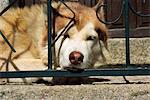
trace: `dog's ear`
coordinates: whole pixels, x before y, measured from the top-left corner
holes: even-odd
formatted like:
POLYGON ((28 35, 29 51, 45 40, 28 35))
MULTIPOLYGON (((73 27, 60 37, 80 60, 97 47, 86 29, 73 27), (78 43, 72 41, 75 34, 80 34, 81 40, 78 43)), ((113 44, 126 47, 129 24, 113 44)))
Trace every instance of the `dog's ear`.
POLYGON ((103 27, 99 28, 96 29, 97 34, 98 32, 99 40, 100 40, 104 43, 104 47, 108 50, 108 46, 107 42, 108 38, 108 30, 105 25, 103 27))
MULTIPOLYGON (((102 23, 100 21, 101 26, 100 24, 101 27, 97 28, 96 29, 97 32, 99 37, 99 40, 103 41, 105 47, 108 51, 107 44, 108 34, 108 30, 106 26, 102 23)), ((100 19, 104 21, 105 20, 104 16, 104 12, 103 7, 101 7, 98 12, 98 15, 100 19)), ((96 0, 99 1, 97 3, 92 9, 96 10, 94 11, 96 12, 99 7, 100 6, 104 4, 104 0, 98 0, 100 1, 96 0)))

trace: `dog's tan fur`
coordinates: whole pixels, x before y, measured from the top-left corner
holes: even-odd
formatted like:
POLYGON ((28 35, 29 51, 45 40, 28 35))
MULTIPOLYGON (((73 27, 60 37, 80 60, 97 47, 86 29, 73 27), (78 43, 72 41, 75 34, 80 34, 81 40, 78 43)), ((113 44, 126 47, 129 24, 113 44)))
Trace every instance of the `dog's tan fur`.
MULTIPOLYGON (((30 7, 20 8, 15 8, 11 9, 6 12, 1 16, 0 17, 0 30, 9 40, 12 44, 12 38, 14 33, 15 37, 15 41, 14 46, 16 49, 17 53, 21 52, 30 46, 30 50, 34 56, 34 57, 38 57, 44 61, 42 62, 47 64, 47 51, 45 51, 45 46, 47 46, 47 38, 48 40, 47 33, 47 18, 46 9, 45 5, 34 5, 30 7)), ((66 3, 75 13, 75 27, 77 28, 72 27, 69 31, 71 31, 67 33, 69 33, 70 37, 75 35, 76 31, 80 31, 88 22, 89 20, 94 26, 95 30, 100 30, 101 32, 102 33, 98 33, 100 41, 101 39, 105 45, 106 48, 107 46, 107 36, 108 34, 106 26, 99 21, 98 20, 96 16, 95 8, 90 8, 77 3, 70 2, 66 3)), ((65 6, 61 4, 59 6, 55 1, 52 5, 57 13, 58 13, 62 16, 56 16, 56 21, 55 25, 56 33, 58 32, 67 25, 67 24, 73 16, 73 15, 65 6)), ((7 57, 10 49, 9 48, 6 44, 1 36, 0 37, 0 53, 1 51, 0 57, 7 57)), ((99 14, 102 19, 104 19, 104 14, 102 9, 99 14)), ((86 36, 85 34, 85 37, 83 36, 85 40, 86 36)))
MULTIPOLYGON (((35 5, 31 7, 30 8, 26 7, 22 9, 18 8, 14 8, 9 10, 3 14, 0 18, 0 29, 3 34, 10 40, 8 41, 12 41, 12 36, 14 33, 17 40, 17 42, 15 42, 15 47, 18 48, 20 45, 19 52, 21 48, 22 47, 26 47, 31 44, 27 43, 32 40, 32 45, 33 43, 34 47, 32 47, 32 49, 30 49, 35 56, 37 56, 35 52, 35 49, 33 50, 31 50, 35 47, 37 48, 41 48, 37 46, 41 46, 42 42, 43 41, 45 36, 47 33, 47 18, 45 13, 44 12, 45 8, 41 5, 35 5)), ((1 49, 6 45, 4 45, 4 41, 2 37, 0 37, 0 42, 2 47, 1 49)), ((36 49, 37 50, 39 51, 41 49, 36 49)), ((18 53, 18 49, 17 48, 17 53, 18 53)))

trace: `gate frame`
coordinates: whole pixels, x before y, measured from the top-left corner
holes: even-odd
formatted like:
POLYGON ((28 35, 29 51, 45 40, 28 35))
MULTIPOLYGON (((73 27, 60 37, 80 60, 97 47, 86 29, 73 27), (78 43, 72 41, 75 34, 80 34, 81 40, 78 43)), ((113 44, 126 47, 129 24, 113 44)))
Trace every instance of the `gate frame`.
MULTIPOLYGON (((82 72, 78 73, 73 72, 73 73, 68 71, 52 70, 52 59, 51 42, 52 44, 51 37, 52 29, 51 20, 52 16, 51 12, 52 12, 51 4, 51 0, 47 0, 48 20, 48 69, 44 71, 43 70, 39 71, 40 70, 36 71, 12 71, 0 72, 0 78, 19 78, 36 77, 75 77, 92 76, 134 76, 138 75, 139 76, 146 75, 150 75, 150 66, 143 68, 139 67, 135 68, 136 65, 130 64, 130 51, 129 44, 130 46, 129 37, 129 7, 133 13, 130 3, 129 5, 129 0, 123 0, 123 2, 124 10, 123 8, 125 23, 125 37, 126 45, 125 43, 126 49, 126 64, 122 66, 124 67, 122 68, 117 68, 93 69, 87 69, 82 72)), ((3 13, 9 9, 13 4, 11 4, 3 10, 3 13)), ((5 37, 5 41, 8 42, 6 38, 5 37)), ((10 44, 10 46, 12 50, 12 46, 10 44)), ((63 0, 59 0, 62 2, 63 2, 63 0)), ((16 1, 18 0, 14 0, 16 1)), ((148 17, 150 17, 149 15, 148 17)), ((136 14, 137 16, 137 13, 136 14)), ((14 50, 15 52, 15 49, 14 50)))

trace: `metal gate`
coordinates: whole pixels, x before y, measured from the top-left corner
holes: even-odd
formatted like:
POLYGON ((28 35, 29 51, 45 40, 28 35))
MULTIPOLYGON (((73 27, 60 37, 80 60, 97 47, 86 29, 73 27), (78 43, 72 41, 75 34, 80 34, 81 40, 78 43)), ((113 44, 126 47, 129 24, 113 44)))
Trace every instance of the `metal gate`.
MULTIPOLYGON (((150 14, 147 14, 147 15, 137 12, 136 11, 132 6, 130 2, 130 0, 122 0, 122 7, 120 15, 113 21, 109 22, 105 22, 101 20, 97 14, 97 18, 103 23, 108 24, 112 24, 118 21, 122 15, 124 16, 125 30, 125 35, 126 59, 126 64, 122 64, 121 67, 123 68, 116 68, 98 69, 86 69, 82 72, 78 73, 73 73, 68 71, 62 70, 53 70, 52 67, 52 54, 51 47, 52 43, 51 39, 52 35, 52 23, 51 25, 52 11, 51 4, 52 0, 47 0, 48 12, 47 17, 48 15, 48 69, 44 71, 35 71, 37 70, 31 71, 12 71, 0 72, 0 78, 17 78, 36 77, 74 77, 93 76, 126 76, 145 75, 150 75, 150 66, 144 68, 140 67, 136 67, 136 65, 132 64, 130 64, 130 51, 129 44, 130 46, 129 37, 129 10, 131 10, 136 16, 145 17, 150 17, 150 14)), ((4 36, 2 32, 0 32, 1 35, 10 47, 12 50, 12 52, 15 52, 15 48, 13 48, 5 36, 4 36)), ((3 10, 0 14, 1 15, 11 7, 17 0, 14 0, 10 5, 3 10)), ((74 13, 65 3, 64 0, 58 0, 61 2, 70 10, 74 13)), ((97 13, 101 7, 107 7, 107 5, 103 4, 105 5, 100 5, 98 9, 97 8, 97 13)), ((71 20, 66 27, 70 24, 72 20, 71 20)))

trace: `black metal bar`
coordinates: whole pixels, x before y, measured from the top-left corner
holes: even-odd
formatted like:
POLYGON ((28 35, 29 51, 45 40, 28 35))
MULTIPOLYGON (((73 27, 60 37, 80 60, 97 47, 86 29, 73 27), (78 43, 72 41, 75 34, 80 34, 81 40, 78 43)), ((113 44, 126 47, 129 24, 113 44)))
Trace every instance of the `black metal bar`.
POLYGON ((52 11, 51 4, 51 0, 47 0, 47 10, 48 14, 47 12, 48 20, 48 69, 52 69, 52 53, 51 46, 52 40, 51 42, 52 32, 52 22, 51 24, 52 16, 52 11))
POLYGON ((0 31, 0 33, 4 40, 6 42, 13 52, 17 52, 16 51, 14 48, 7 39, 4 34, 0 31))
POLYGON ((0 78, 20 78, 35 77, 79 77, 94 76, 131 76, 140 75, 138 76, 146 75, 150 75, 150 68, 116 68, 118 69, 113 68, 111 69, 103 69, 91 70, 93 69, 89 70, 86 70, 81 73, 72 73, 68 71, 56 71, 52 70, 42 71, 16 71, 4 72, 0 72, 0 78))
POLYGON ((130 65, 130 51, 129 38, 129 9, 128 0, 124 0, 124 9, 125 7, 124 11, 124 15, 125 29, 125 34, 126 44, 125 42, 126 50, 126 67, 130 65))

